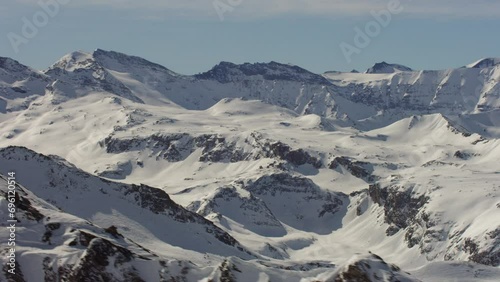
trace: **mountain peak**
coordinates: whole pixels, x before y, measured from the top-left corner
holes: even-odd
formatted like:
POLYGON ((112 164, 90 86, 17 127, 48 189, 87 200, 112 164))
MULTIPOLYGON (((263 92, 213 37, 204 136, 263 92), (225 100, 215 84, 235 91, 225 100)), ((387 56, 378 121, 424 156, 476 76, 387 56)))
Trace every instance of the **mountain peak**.
MULTIPOLYGON (((27 66, 22 64, 16 60, 6 57, 0 57, 0 104, 4 101, 1 99, 2 95, 4 97, 10 96, 6 93, 11 91, 4 90, 7 84, 11 84, 10 89, 14 92, 10 94, 16 96, 14 97, 19 97, 20 94, 27 94, 28 89, 32 87, 37 87, 46 83, 48 79, 44 74, 39 71, 27 66)), ((0 113, 2 107, 0 106, 0 113)), ((44 91, 40 91, 39 93, 44 91)))
POLYGON ((297 81, 308 83, 329 84, 329 82, 321 76, 308 71, 295 65, 278 63, 279 62, 272 61, 268 63, 252 63, 236 64, 222 61, 207 72, 196 75, 195 77, 199 79, 216 80, 222 83, 226 83, 248 79, 249 77, 258 76, 266 80, 274 80, 297 81))
POLYGON ((127 70, 130 66, 141 67, 146 67, 153 70, 161 71, 165 71, 173 73, 165 67, 159 64, 152 62, 140 57, 126 54, 114 51, 108 51, 100 49, 96 49, 92 54, 92 57, 101 65, 106 68, 111 69, 122 69, 123 66, 125 66, 127 70))
POLYGON ((68 71, 75 71, 76 69, 103 68, 123 72, 128 71, 131 67, 146 68, 156 71, 161 71, 170 73, 172 75, 176 75, 175 73, 160 65, 139 57, 113 51, 108 51, 100 49, 96 49, 93 53, 89 53, 82 51, 75 51, 64 56, 51 66, 48 70, 61 69, 68 71))
POLYGON ((500 65, 500 58, 484 58, 466 66, 468 68, 487 68, 492 67, 498 65, 500 65))
POLYGON ((31 72, 35 72, 35 71, 28 67, 13 59, 6 57, 0 57, 0 69, 10 72, 27 72, 25 71, 31 72))
POLYGON ((49 69, 61 69, 69 71, 74 71, 75 69, 86 68, 90 66, 95 63, 95 62, 91 54, 87 53, 83 51, 75 51, 65 55, 52 65, 49 69))
POLYGON ((382 61, 384 62, 377 63, 372 67, 368 69, 365 73, 370 74, 379 74, 400 72, 407 71, 412 71, 412 69, 403 65, 397 64, 393 64, 382 61))

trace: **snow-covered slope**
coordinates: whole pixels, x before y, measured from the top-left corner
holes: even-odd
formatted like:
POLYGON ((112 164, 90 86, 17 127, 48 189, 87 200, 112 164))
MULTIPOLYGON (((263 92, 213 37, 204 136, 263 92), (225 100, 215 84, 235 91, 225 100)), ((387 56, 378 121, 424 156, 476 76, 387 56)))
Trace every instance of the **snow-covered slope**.
POLYGON ((499 87, 500 64, 487 68, 465 68, 434 71, 409 71, 386 74, 355 74, 351 73, 325 74, 324 76, 337 86, 341 87, 337 94, 355 103, 369 105, 376 110, 377 114, 362 120, 357 120, 360 129, 372 129, 381 125, 387 125, 403 118, 415 115, 434 113, 439 113, 452 116, 474 114, 495 111, 499 110, 499 99, 500 91, 499 87))
POLYGON ((193 250, 199 252, 219 252, 224 255, 234 255, 241 252, 240 256, 246 258, 253 256, 242 248, 237 241, 205 219, 184 209, 173 202, 164 191, 144 185, 129 185, 113 183, 88 174, 80 170, 63 160, 52 157, 43 156, 22 147, 8 147, 0 151, 1 164, 0 172, 5 175, 10 171, 15 171, 20 184, 28 188, 38 196, 48 201, 63 211, 91 221, 98 225, 105 227, 113 225, 125 235, 136 241, 141 241, 147 248, 155 248, 156 240, 187 250, 193 250), (168 229, 160 228, 169 225, 168 229))
MULTIPOLYGON (((69 54, 41 74, 6 58, 0 66, 1 98, 5 106, 0 113, 0 189, 6 194, 5 174, 15 170, 19 197, 18 262, 24 281, 84 281, 84 273, 92 273, 92 280, 132 281, 317 281, 497 281, 499 276, 500 234, 500 181, 498 162, 500 155, 499 66, 494 64, 441 71, 397 71, 389 73, 328 73, 320 76, 298 67, 276 63, 241 64, 221 63, 208 72, 193 76, 181 75, 141 58, 98 49, 94 53, 76 52, 69 54), (26 93, 12 91, 13 85, 21 85, 26 93)), ((0 218, 7 219, 6 199, 0 199, 0 218)), ((0 236, 7 239, 8 231, 1 229, 0 236)))
POLYGON ((52 97, 54 104, 62 102, 68 99, 80 97, 93 92, 109 92, 136 102, 143 102, 138 97, 133 94, 131 90, 120 81, 114 77, 99 59, 98 55, 100 51, 98 49, 93 55, 82 52, 74 52, 63 57, 46 71, 45 74, 51 77, 54 81, 47 89, 47 95, 52 97))
POLYGON ((32 101, 41 95, 43 95, 45 86, 49 83, 50 79, 40 72, 23 65, 16 61, 9 58, 0 57, 0 114, 4 114, 9 112, 26 109, 32 101))

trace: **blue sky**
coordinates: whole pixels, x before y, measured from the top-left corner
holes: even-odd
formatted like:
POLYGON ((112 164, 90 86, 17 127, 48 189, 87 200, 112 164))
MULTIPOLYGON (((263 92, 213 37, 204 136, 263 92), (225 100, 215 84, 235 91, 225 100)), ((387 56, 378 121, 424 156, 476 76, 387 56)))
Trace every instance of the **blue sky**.
POLYGON ((59 12, 49 19, 48 24, 39 28, 37 34, 18 46, 19 52, 15 52, 7 34, 14 33, 22 37, 23 17, 32 22, 34 15, 44 10, 36 3, 40 0, 10 0, 0 3, 0 56, 11 57, 23 63, 39 69, 46 68, 63 55, 76 50, 92 51, 97 48, 117 51, 140 56, 163 65, 170 69, 183 74, 192 74, 205 71, 221 61, 230 61, 235 63, 276 61, 298 65, 317 73, 332 70, 348 71, 352 69, 365 70, 376 62, 384 61, 403 64, 416 69, 439 69, 462 66, 484 57, 500 57, 500 37, 497 32, 500 25, 500 1, 496 0, 421 0, 417 1, 401 0, 402 13, 391 14, 391 22, 371 39, 370 44, 351 57, 352 61, 347 61, 339 46, 343 41, 354 46, 355 27, 364 29, 367 23, 374 21, 371 11, 378 12, 388 9, 389 0, 232 0, 145 0, 141 1, 121 0, 41 0, 46 2, 51 1, 71 2, 61 6, 59 12), (213 5, 215 1, 222 3, 239 3, 226 12, 222 22, 213 5))

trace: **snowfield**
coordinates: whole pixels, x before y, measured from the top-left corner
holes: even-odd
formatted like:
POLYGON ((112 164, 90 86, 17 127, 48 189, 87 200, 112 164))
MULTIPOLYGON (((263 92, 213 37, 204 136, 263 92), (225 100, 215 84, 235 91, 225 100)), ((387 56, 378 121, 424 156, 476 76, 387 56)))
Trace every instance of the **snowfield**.
MULTIPOLYGON (((459 69, 420 72, 397 64, 379 63, 364 73, 329 72, 319 76, 302 68, 275 62, 237 65, 223 62, 207 72, 187 77, 140 58, 110 51, 98 50, 92 53, 76 52, 66 55, 45 71, 34 70, 8 58, 0 58, 0 193, 0 243, 8 244, 8 172, 16 173, 16 276, 1 270, 0 281, 374 281, 499 281, 500 275, 500 59, 484 59, 459 69)), ((6 247, 0 260, 7 265, 6 247)))

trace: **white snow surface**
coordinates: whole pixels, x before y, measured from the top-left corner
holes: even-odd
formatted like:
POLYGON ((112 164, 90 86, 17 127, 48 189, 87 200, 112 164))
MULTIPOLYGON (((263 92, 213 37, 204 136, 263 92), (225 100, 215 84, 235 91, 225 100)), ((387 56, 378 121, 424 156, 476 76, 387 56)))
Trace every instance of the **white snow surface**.
MULTIPOLYGON (((500 98, 500 64, 475 63, 465 68, 436 71, 398 71, 390 73, 328 73, 320 76, 294 66, 273 63, 236 65, 224 62, 205 74, 183 76, 145 59, 97 49, 94 53, 75 52, 65 56, 42 74, 7 58, 0 61, 0 192, 7 193, 7 172, 16 171, 18 200, 33 208, 18 205, 17 257, 24 281, 46 281, 51 274, 62 282, 88 272, 125 282, 135 275, 145 281, 176 279, 180 281, 357 281, 351 275, 365 274, 365 281, 499 281, 500 245, 500 98), (104 249, 105 267, 89 263, 97 249, 104 249), (90 241, 81 242, 82 234, 92 234, 90 241), (118 237, 109 232, 110 225, 116 227, 118 237), (33 219, 34 208, 42 217, 33 219), (71 273, 66 278, 57 268, 71 273), (50 241, 43 239, 51 229, 50 241)), ((0 197, 0 222, 7 224, 7 199, 0 197)), ((2 246, 9 235, 5 227, 0 229, 2 246)), ((7 273, 1 272, 0 281, 8 279, 7 273)))

